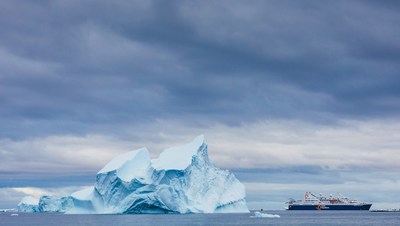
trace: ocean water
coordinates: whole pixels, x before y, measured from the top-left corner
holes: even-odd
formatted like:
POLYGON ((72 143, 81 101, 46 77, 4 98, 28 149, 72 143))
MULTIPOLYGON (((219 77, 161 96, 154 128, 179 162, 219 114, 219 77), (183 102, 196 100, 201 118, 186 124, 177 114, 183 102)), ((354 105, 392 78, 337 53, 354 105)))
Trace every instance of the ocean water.
POLYGON ((49 213, 36 213, 32 214, 26 213, 18 213, 18 216, 12 216, 12 213, 0 213, 0 226, 19 226, 23 225, 42 226, 90 226, 94 225, 99 226, 146 226, 159 225, 166 226, 201 225, 213 226, 224 225, 326 225, 377 225, 381 226, 394 225, 400 225, 400 212, 379 212, 357 211, 264 211, 263 213, 277 214, 281 216, 280 218, 251 218, 255 213, 241 214, 187 214, 183 215, 177 214, 155 215, 151 214, 135 215, 69 215, 49 213))

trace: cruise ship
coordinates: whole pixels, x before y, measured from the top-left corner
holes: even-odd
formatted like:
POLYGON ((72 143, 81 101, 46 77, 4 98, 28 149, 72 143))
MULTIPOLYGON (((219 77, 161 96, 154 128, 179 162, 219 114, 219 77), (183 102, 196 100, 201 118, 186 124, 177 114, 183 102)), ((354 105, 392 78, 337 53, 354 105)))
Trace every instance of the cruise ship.
POLYGON ((303 200, 297 200, 291 199, 287 202, 288 206, 287 210, 369 210, 372 204, 373 203, 367 203, 363 202, 353 199, 345 197, 339 194, 339 195, 335 197, 331 194, 328 198, 320 194, 317 196, 310 192, 306 192, 303 200))

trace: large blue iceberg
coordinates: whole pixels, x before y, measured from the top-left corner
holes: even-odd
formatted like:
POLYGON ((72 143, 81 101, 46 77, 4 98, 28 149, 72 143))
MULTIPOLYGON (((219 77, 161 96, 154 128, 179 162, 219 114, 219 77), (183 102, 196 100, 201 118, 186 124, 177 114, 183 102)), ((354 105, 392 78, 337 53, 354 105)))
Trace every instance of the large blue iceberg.
POLYGON ((95 185, 86 189, 78 191, 66 197, 61 197, 42 196, 34 205, 34 199, 25 197, 18 205, 18 210, 24 212, 54 212, 77 213, 122 213, 126 214, 143 213, 216 213, 249 212, 246 204, 244 187, 230 171, 218 169, 208 158, 207 145, 204 141, 204 137, 201 135, 188 144, 167 149, 160 154, 159 158, 151 160, 147 149, 143 148, 120 155, 113 159, 97 173, 95 185))

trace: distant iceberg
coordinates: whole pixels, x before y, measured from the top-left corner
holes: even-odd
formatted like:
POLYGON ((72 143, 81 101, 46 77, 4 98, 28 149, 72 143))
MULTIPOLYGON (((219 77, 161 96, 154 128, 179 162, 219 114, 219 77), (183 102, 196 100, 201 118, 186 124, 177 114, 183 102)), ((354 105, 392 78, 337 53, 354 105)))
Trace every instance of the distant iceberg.
POLYGON ((22 199, 18 205, 18 211, 21 212, 39 212, 39 199, 37 199, 31 196, 27 196, 23 198, 22 199))
POLYGON ((203 135, 196 137, 191 143, 167 149, 160 154, 159 158, 151 160, 147 149, 143 148, 120 155, 114 158, 97 173, 95 186, 73 193, 69 196, 60 198, 48 196, 43 196, 38 200, 25 197, 18 205, 18 210, 22 212, 54 212, 77 213, 122 213, 126 214, 143 213, 216 213, 249 212, 245 198, 245 188, 236 178, 233 174, 226 170, 219 169, 209 160, 207 148, 203 135))

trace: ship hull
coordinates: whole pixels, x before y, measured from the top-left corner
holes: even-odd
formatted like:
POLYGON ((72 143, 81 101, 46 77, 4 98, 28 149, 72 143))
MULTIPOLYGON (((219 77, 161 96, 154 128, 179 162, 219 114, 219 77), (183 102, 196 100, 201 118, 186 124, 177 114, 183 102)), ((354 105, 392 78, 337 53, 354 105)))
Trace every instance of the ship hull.
POLYGON ((318 205, 290 205, 288 206, 288 210, 369 210, 372 204, 364 204, 362 205, 322 205, 324 206, 318 205))

